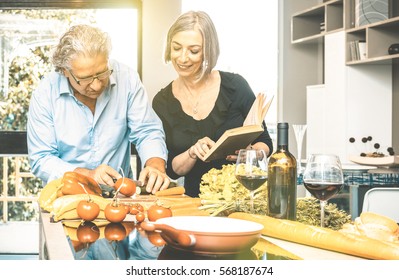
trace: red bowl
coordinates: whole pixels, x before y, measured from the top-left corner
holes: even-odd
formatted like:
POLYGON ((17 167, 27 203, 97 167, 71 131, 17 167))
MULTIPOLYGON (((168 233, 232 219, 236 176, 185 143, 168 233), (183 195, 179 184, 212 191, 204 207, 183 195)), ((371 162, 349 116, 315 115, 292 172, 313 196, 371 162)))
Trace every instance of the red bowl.
POLYGON ((178 216, 159 219, 155 222, 142 222, 142 229, 149 231, 160 231, 161 235, 169 245, 178 249, 196 253, 211 254, 235 254, 242 251, 247 250, 256 244, 260 236, 263 225, 255 222, 231 218, 223 217, 193 216, 178 216))

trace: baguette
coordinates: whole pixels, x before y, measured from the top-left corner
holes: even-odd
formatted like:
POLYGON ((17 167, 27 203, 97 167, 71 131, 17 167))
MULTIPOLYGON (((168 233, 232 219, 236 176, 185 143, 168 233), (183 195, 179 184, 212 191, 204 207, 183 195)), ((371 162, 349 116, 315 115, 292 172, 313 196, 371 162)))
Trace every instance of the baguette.
MULTIPOLYGON (((62 220, 75 219, 79 219, 77 212, 77 206, 80 201, 89 199, 87 194, 75 194, 73 195, 65 195, 58 198, 54 200, 52 209, 51 213, 55 222, 62 220)), ((104 210, 108 203, 109 205, 109 200, 105 198, 98 196, 94 195, 89 198, 100 207, 100 212, 98 218, 101 219, 105 219, 104 210)))
MULTIPOLYGON (((77 213, 77 211, 76 209, 72 209, 61 213, 54 213, 52 217, 53 221, 56 222, 68 220, 82 220, 77 213)), ((100 211, 95 221, 104 220, 106 220, 105 214, 104 210, 100 210, 100 211)))
POLYGON ((371 259, 376 259, 383 260, 392 259, 399 260, 399 246, 393 243, 380 241, 363 236, 352 234, 346 234, 326 228, 306 225, 299 222, 281 219, 277 219, 262 215, 251 214, 240 212, 236 212, 229 215, 229 218, 237 218, 257 222, 265 226, 261 233, 268 236, 302 244, 319 248, 338 252, 361 257, 371 259))

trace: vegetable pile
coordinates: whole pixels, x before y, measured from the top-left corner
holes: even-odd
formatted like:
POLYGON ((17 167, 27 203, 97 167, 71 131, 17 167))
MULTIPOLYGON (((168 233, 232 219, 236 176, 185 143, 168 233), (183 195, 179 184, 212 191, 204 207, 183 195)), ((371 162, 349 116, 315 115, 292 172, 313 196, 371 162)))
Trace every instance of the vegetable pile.
POLYGON ((184 215, 208 215, 206 211, 197 210, 201 203, 201 198, 191 198, 184 196, 185 190, 183 186, 172 185, 170 188, 156 192, 154 196, 156 200, 141 200, 143 205, 136 201, 131 196, 140 196, 135 192, 138 188, 135 181, 125 177, 118 179, 113 187, 108 187, 114 190, 112 198, 107 198, 101 195, 101 191, 104 185, 100 186, 92 179, 80 174, 73 172, 66 172, 63 177, 49 182, 42 190, 38 199, 39 205, 43 210, 51 213, 52 222, 80 220, 83 222, 104 222, 119 223, 132 218, 127 215, 133 215, 137 224, 147 219, 153 221, 165 217, 184 215))
MULTIPOLYGON (((212 169, 207 173, 203 175, 200 187, 200 197, 202 200, 202 204, 199 208, 206 211, 212 216, 227 216, 234 212, 249 212, 249 191, 237 181, 234 174, 235 164, 224 165, 221 169, 212 169)), ((307 198, 299 198, 297 201, 297 221, 309 225, 320 226, 320 201, 312 197, 307 198)), ((325 209, 325 226, 335 230, 342 228, 343 224, 347 223, 351 221, 351 216, 344 211, 337 208, 336 204, 328 203, 325 209)), ((256 214, 267 215, 267 182, 254 192, 255 194, 254 209, 256 214)))
MULTIPOLYGON (((214 168, 210 170, 202 176, 200 187, 200 192, 199 196, 202 200, 203 205, 199 209, 206 210, 212 216, 226 216, 231 213, 238 211, 249 212, 249 206, 250 192, 242 185, 237 180, 235 176, 235 165, 230 164, 228 165, 223 165, 222 169, 218 169, 214 168)), ((267 183, 255 190, 254 201, 254 207, 255 213, 262 214, 266 214, 267 208, 267 183)))

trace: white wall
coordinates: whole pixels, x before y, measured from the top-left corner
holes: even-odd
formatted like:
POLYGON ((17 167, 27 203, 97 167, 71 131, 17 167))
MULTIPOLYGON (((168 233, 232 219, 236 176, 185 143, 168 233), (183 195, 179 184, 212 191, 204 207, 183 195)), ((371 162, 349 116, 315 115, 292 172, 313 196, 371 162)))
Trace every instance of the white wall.
POLYGON ((152 99, 157 92, 168 84, 176 77, 176 73, 173 69, 172 65, 166 65, 163 60, 164 43, 166 39, 167 32, 170 26, 181 13, 181 0, 142 0, 143 4, 143 37, 142 80, 151 99, 152 99))
MULTIPOLYGON (((320 57, 318 55, 318 50, 319 46, 316 44, 291 44, 291 18, 292 14, 310 7, 317 4, 317 0, 285 0, 279 2, 279 41, 278 80, 279 84, 278 95, 278 122, 287 122, 290 124, 289 139, 289 150, 295 155, 297 155, 297 147, 292 124, 306 124, 306 86, 319 84, 323 81, 319 75, 322 73, 320 57)), ((304 139, 304 145, 302 151, 302 158, 304 159, 306 155, 306 142, 309 134, 306 131, 304 139)))

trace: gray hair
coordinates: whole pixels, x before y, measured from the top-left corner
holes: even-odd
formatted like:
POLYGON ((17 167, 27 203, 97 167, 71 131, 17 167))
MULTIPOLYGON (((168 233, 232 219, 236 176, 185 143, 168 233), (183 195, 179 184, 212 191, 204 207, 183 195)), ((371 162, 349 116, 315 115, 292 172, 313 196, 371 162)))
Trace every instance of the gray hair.
POLYGON ((208 14, 202 11, 189 11, 179 16, 170 28, 168 32, 167 37, 166 45, 164 55, 164 61, 168 64, 171 60, 171 42, 173 37, 178 33, 183 31, 194 30, 196 27, 200 32, 203 39, 203 62, 201 72, 198 78, 199 81, 209 74, 215 66, 216 66, 220 51, 219 46, 219 42, 217 32, 215 27, 211 19, 208 14))
POLYGON ((99 54, 103 54, 108 58, 111 51, 111 41, 109 35, 98 28, 87 25, 77 25, 71 27, 60 39, 59 43, 55 47, 52 57, 52 62, 55 68, 55 71, 59 72, 65 69, 71 70, 71 63, 78 55, 91 56, 95 56, 99 54))

